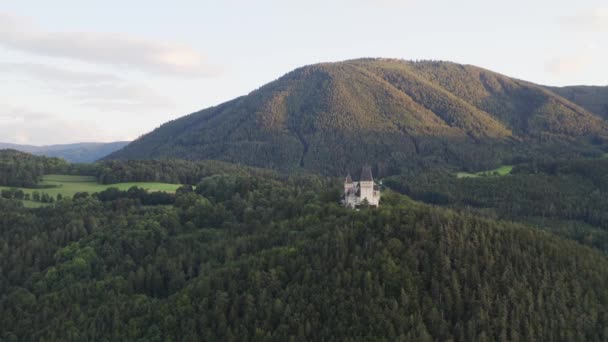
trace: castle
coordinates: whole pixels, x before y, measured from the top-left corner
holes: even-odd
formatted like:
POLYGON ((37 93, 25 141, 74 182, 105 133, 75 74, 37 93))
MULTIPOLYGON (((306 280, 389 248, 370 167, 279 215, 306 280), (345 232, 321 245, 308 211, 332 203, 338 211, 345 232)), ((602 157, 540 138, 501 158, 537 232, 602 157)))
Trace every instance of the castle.
POLYGON ((370 166, 364 166, 362 169, 361 176, 359 182, 353 182, 349 173, 347 176, 344 185, 344 192, 343 203, 345 207, 354 208, 366 202, 371 206, 378 206, 380 198, 380 191, 378 187, 375 183, 372 176, 372 171, 370 166))

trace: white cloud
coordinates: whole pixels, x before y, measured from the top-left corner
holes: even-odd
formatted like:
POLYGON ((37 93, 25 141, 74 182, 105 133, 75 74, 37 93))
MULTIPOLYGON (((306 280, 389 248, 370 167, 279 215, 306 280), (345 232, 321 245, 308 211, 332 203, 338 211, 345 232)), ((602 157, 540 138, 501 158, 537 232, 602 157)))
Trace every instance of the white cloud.
POLYGON ((25 123, 25 121, 23 117, 16 116, 11 114, 0 114, 0 128, 4 125, 10 125, 21 124, 25 123))
POLYGON ((43 80, 66 83, 79 83, 102 82, 116 82, 122 80, 118 77, 112 74, 83 71, 70 70, 49 65, 36 63, 0 63, 0 73, 4 73, 21 74, 43 80))
POLYGON ((597 8, 587 11, 578 13, 574 15, 566 16, 562 18, 562 22, 567 25, 573 28, 580 30, 603 31, 608 31, 608 7, 604 8, 597 8))
POLYGON ((25 76, 31 86, 42 86, 44 91, 49 91, 56 95, 66 97, 74 100, 76 104, 101 110, 126 111, 132 112, 137 109, 168 108, 175 105, 170 99, 147 86, 131 82, 111 74, 77 70, 67 69, 44 64, 32 63, 0 63, 0 75, 25 76))
POLYGON ((34 23, 7 13, 0 13, 0 45, 13 49, 38 55, 73 59, 91 63, 116 66, 166 74, 194 77, 204 77, 216 75, 220 70, 208 62, 206 56, 200 52, 188 46, 179 43, 151 40, 119 33, 73 32, 46 32, 38 28, 34 23))
POLYGON ((79 100, 81 105, 92 107, 102 110, 116 110, 125 112, 137 109, 162 108, 168 108, 174 105, 171 100, 160 94, 153 89, 143 85, 124 83, 112 84, 92 84, 74 87, 70 89, 69 95, 79 100))

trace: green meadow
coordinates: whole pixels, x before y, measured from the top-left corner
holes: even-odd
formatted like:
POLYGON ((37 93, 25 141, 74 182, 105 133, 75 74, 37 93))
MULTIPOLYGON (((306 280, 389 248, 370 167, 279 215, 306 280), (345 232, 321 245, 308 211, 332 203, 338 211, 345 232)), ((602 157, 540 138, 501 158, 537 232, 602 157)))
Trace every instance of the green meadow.
POLYGON ((457 174, 457 178, 467 178, 476 177, 499 176, 503 176, 511 173, 513 166, 511 165, 503 165, 498 168, 493 170, 483 171, 475 173, 459 172, 457 174))
MULTIPOLYGON (((94 176, 84 176, 62 175, 52 174, 43 176, 42 182, 37 183, 41 188, 20 188, 24 193, 32 195, 35 191, 41 194, 45 193, 56 198, 58 194, 70 198, 75 194, 79 192, 86 192, 90 194, 100 192, 112 187, 122 190, 127 190, 134 186, 142 188, 150 192, 158 191, 169 192, 174 192, 181 186, 178 184, 174 184, 151 182, 133 182, 110 184, 99 184, 94 176)), ((38 207, 45 204, 32 201, 22 201, 26 207, 38 207)), ((10 187, 0 187, 0 190, 12 188, 10 187)))

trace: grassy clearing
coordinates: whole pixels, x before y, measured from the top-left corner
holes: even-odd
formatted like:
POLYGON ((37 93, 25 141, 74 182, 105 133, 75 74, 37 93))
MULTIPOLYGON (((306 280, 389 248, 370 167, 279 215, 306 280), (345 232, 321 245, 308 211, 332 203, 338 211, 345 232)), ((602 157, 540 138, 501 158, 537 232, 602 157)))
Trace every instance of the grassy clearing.
MULTIPOLYGON (((179 184, 174 184, 150 182, 135 182, 111 184, 101 184, 97 183, 95 177, 85 176, 57 175, 45 175, 39 185, 47 188, 39 188, 35 189, 29 188, 18 188, 32 196, 33 191, 41 194, 45 193, 56 198, 58 194, 70 198, 75 194, 79 192, 86 192, 90 194, 102 191, 112 187, 122 190, 127 190, 132 187, 135 186, 151 191, 175 192, 180 186, 179 184)), ((28 207, 38 207, 45 204, 32 201, 23 201, 24 205, 28 207)), ((11 188, 9 187, 0 187, 0 190, 11 188)))
POLYGON ((456 174, 458 179, 459 178, 473 178, 478 177, 499 176, 503 176, 511 173, 513 166, 511 165, 503 165, 498 168, 493 170, 483 171, 475 173, 459 172, 456 174))
POLYGON ((42 207, 48 205, 48 203, 45 203, 28 200, 23 200, 22 202, 25 208, 37 208, 42 207))

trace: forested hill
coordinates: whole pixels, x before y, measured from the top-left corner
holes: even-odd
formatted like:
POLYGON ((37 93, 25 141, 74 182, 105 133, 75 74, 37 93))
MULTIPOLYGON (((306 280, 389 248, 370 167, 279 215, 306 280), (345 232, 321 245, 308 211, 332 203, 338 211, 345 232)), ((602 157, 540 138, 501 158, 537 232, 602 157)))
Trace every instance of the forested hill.
POLYGON ((608 86, 567 86, 565 87, 547 87, 553 92, 581 106, 589 111, 601 116, 606 119, 608 119, 608 86))
POLYGON ((69 162, 76 163, 88 163, 96 161, 121 148, 129 143, 125 141, 118 141, 120 142, 100 143, 80 143, 51 145, 39 146, 4 143, 0 143, 0 149, 10 149, 44 156, 61 158, 69 162))
POLYGON ((5 341, 291 341, 450 341, 603 341, 608 339, 608 260, 597 251, 534 229, 419 204, 393 193, 384 193, 382 207, 354 211, 339 207, 333 185, 313 176, 277 181, 262 177, 216 175, 203 179, 194 192, 186 187, 175 194, 174 205, 150 206, 128 196, 97 196, 62 200, 46 208, 31 210, 0 198, 0 340, 5 341))
POLYGON ((69 165, 64 160, 57 158, 51 158, 39 156, 35 156, 30 154, 8 149, 4 150, 0 150, 0 186, 16 186, 30 187, 35 185, 41 178, 44 174, 63 171, 67 169, 69 165))
POLYGON ((608 127, 604 120, 541 86, 515 79, 473 66, 444 62, 415 62, 381 59, 363 59, 343 62, 318 64, 299 68, 245 96, 167 123, 108 157, 116 159, 176 158, 193 159, 217 159, 276 169, 302 168, 330 174, 342 174, 348 170, 353 171, 366 163, 372 163, 379 174, 397 173, 402 169, 450 166, 461 168, 487 168, 517 157, 552 155, 557 152, 566 154, 599 153, 587 141, 597 144, 605 143, 608 127))

